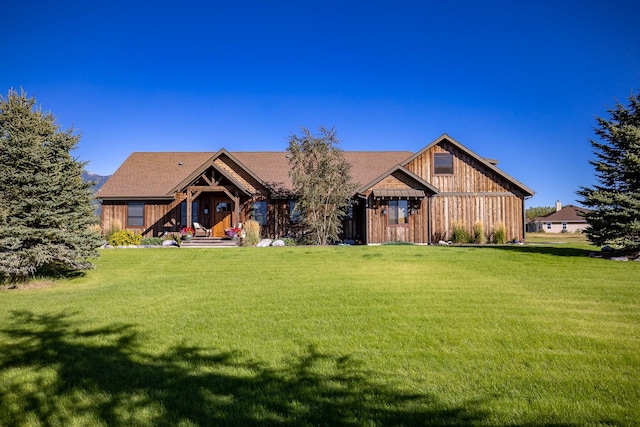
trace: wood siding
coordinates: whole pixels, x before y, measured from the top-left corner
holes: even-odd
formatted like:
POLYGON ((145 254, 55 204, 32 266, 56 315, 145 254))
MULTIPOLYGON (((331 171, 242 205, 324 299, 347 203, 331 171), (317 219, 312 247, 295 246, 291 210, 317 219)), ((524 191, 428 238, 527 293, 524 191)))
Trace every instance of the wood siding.
POLYGON ((460 224, 470 231, 476 222, 482 223, 485 232, 489 237, 495 228, 504 225, 508 240, 524 239, 523 198, 518 188, 510 181, 484 164, 447 141, 444 140, 408 163, 406 168, 435 186, 440 192, 431 199, 430 226, 432 243, 436 243, 440 240, 450 240, 452 224, 460 224), (433 154, 447 152, 453 155, 453 175, 434 175, 433 154))
POLYGON ((409 170, 434 186, 441 192, 511 192, 517 189, 510 182, 461 150, 446 141, 443 141, 425 152, 405 166, 409 170), (433 170, 433 152, 450 152, 453 156, 453 175, 434 175, 433 170))
POLYGON ((376 244, 388 242, 401 242, 428 243, 428 214, 426 198, 419 200, 409 200, 410 211, 408 215, 408 220, 406 224, 389 224, 389 200, 374 199, 373 192, 377 189, 413 189, 417 187, 413 179, 409 178, 406 173, 395 172, 383 179, 367 191, 367 213, 366 217, 367 225, 367 231, 366 242, 370 244, 376 244))
POLYGON ((470 194, 466 195, 437 195, 431 198, 431 228, 432 232, 431 241, 436 243, 440 240, 450 240, 453 224, 459 224, 470 231, 476 222, 482 223, 485 233, 489 238, 495 228, 504 225, 508 240, 516 239, 520 240, 524 238, 523 229, 523 212, 522 199, 514 195, 484 196, 470 194))
POLYGON ((167 231, 179 231, 180 211, 179 203, 176 207, 171 208, 173 201, 145 201, 144 210, 144 227, 133 227, 127 226, 127 201, 103 201, 102 206, 102 227, 105 232, 114 228, 121 229, 127 229, 139 233, 143 233, 144 237, 150 237, 157 236, 167 231))
POLYGON ((428 243, 427 222, 427 199, 408 202, 418 205, 413 214, 409 212, 407 224, 390 225, 388 217, 388 200, 374 200, 371 194, 368 199, 367 218, 367 234, 366 241, 370 244, 378 244, 388 242, 401 242, 428 243))

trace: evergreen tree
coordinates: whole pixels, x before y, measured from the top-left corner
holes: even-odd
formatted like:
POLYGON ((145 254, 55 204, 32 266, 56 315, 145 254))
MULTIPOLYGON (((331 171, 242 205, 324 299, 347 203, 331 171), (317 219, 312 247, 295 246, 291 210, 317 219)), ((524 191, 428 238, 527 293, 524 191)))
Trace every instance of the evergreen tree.
POLYGON ((73 134, 73 130, 60 131, 52 113, 43 113, 36 105, 36 98, 27 98, 26 94, 10 90, 6 99, 0 96, 0 212, 0 281, 21 281, 37 274, 64 274, 93 267, 87 259, 98 256, 96 248, 100 245, 100 237, 89 227, 97 222, 97 218, 93 215, 91 183, 82 181, 81 173, 86 163, 74 159, 70 153, 77 145, 80 137, 73 134))
POLYGON ((592 187, 583 187, 576 193, 583 197, 581 204, 594 210, 585 215, 589 225, 585 232, 592 243, 599 246, 607 244, 633 250, 640 249, 640 96, 632 94, 629 99, 629 106, 626 107, 619 103, 613 108, 608 110, 610 119, 596 118, 599 126, 594 130, 600 141, 590 140, 597 160, 589 162, 594 166, 598 183, 592 187))
POLYGON ((338 241, 342 228, 342 220, 350 204, 350 199, 355 190, 355 186, 351 183, 350 172, 350 164, 345 160, 342 152, 338 147, 339 142, 334 129, 327 129, 320 126, 318 136, 313 136, 308 129, 302 128, 302 136, 291 135, 289 139, 288 151, 291 165, 290 175, 292 179, 295 193, 297 197, 296 207, 302 214, 301 218, 311 241, 316 244, 323 245, 338 241))

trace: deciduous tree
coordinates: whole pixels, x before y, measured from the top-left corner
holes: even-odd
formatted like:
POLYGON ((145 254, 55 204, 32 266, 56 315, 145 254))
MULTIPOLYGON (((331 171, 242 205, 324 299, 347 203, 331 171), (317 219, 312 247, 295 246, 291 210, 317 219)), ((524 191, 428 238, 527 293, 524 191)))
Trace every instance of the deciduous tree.
POLYGON ((597 184, 590 187, 581 187, 577 194, 582 197, 581 203, 593 210, 584 216, 590 225, 585 231, 590 241, 596 245, 614 245, 629 249, 640 249, 640 96, 631 94, 628 107, 619 103, 613 108, 608 109, 609 119, 596 118, 598 125, 594 130, 600 140, 590 140, 596 160, 589 162, 595 167, 597 184))
POLYGON ((60 274, 90 268, 89 258, 97 256, 96 248, 100 245, 99 236, 89 227, 98 220, 93 214, 91 182, 83 182, 81 172, 86 163, 76 160, 70 153, 77 145, 79 138, 72 129, 61 132, 52 113, 44 113, 37 107, 35 98, 28 98, 25 93, 11 90, 6 98, 0 97, 0 200, 0 281, 19 281, 43 272, 60 274))
POLYGON ((289 138, 288 150, 291 169, 290 174, 297 199, 296 207, 301 213, 301 219, 305 227, 307 235, 313 243, 324 245, 338 241, 342 228, 342 220, 347 210, 350 206, 350 200, 355 190, 355 185, 351 182, 350 165, 345 159, 342 151, 338 148, 339 142, 334 129, 319 127, 319 134, 315 137, 307 128, 301 128, 302 135, 292 134, 289 138))
POLYGON ((527 220, 534 220, 535 218, 544 216, 551 213, 555 211, 555 207, 549 206, 550 207, 543 206, 539 206, 537 207, 531 207, 527 209, 526 210, 526 214, 527 220))

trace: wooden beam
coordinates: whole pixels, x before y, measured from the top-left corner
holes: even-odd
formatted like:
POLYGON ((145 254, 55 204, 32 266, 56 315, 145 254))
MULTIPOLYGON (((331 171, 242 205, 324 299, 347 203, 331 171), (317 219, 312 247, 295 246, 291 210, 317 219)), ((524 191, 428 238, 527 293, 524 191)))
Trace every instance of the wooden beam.
POLYGON ((195 192, 199 191, 212 192, 227 191, 226 187, 217 185, 213 185, 209 186, 190 186, 186 189, 189 191, 195 192))
POLYGON ((187 192, 187 207, 186 211, 187 216, 186 220, 187 222, 186 227, 190 227, 193 225, 191 224, 192 218, 192 199, 193 201, 192 195, 192 191, 189 189, 187 192))

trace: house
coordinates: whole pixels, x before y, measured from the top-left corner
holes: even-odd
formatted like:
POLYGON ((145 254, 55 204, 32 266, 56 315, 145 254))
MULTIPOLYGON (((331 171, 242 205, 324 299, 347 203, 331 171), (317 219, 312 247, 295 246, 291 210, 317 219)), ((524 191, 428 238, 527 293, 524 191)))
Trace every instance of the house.
POLYGON ((556 201, 556 210, 544 216, 538 217, 528 223, 527 228, 527 232, 546 232, 551 233, 574 232, 581 232, 589 225, 583 215, 591 211, 585 208, 569 205, 563 207, 561 201, 556 201))
MULTIPOLYGON (((364 151, 344 152, 345 159, 351 164, 351 175, 358 188, 352 199, 352 209, 344 220, 343 238, 370 244, 392 241, 430 243, 449 239, 453 224, 461 224, 469 229, 479 221, 488 233, 497 226, 504 226, 508 239, 523 239, 525 231, 525 199, 534 195, 533 191, 498 168, 496 161, 481 157, 449 136, 444 134, 418 152, 400 151, 364 151)), ((105 230, 116 225, 150 236, 177 230, 196 221, 212 229, 212 236, 223 237, 225 229, 252 218, 260 223, 263 237, 297 236, 300 227, 295 205, 286 152, 230 152, 223 149, 217 152, 133 152, 95 195, 102 202, 102 219, 105 230)))

